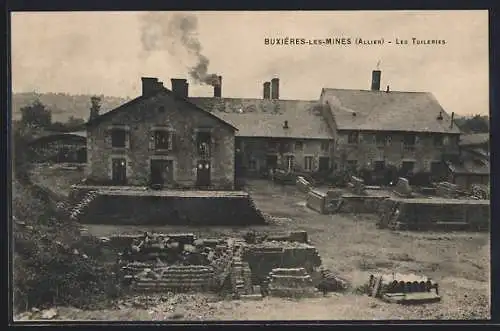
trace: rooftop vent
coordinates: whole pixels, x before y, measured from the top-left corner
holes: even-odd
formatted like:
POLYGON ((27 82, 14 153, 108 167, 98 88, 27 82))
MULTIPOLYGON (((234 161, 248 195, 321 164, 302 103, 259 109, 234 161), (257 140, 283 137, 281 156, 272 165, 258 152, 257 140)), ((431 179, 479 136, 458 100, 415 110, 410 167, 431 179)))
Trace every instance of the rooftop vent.
POLYGON ((353 112, 352 115, 354 117, 356 117, 356 112, 353 112))
POLYGON ((389 93, 390 91, 390 87, 388 84, 386 88, 386 93, 389 93))
POLYGON ((437 120, 443 120, 443 116, 441 111, 440 111, 437 117, 437 120))
POLYGON ((283 126, 284 129, 288 129, 289 127, 288 122, 289 121, 285 120, 283 126))

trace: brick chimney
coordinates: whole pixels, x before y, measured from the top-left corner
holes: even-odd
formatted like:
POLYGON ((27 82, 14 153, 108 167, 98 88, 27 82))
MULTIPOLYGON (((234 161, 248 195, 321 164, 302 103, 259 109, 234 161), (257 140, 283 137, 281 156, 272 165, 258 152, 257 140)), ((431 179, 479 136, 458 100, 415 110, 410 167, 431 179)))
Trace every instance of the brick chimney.
POLYGON ((221 97, 222 87, 222 76, 218 76, 218 83, 217 81, 214 85, 214 97, 218 97, 219 98, 221 97))
POLYGON ((371 91, 378 91, 380 90, 381 76, 381 71, 379 70, 373 70, 372 75, 371 91))
POLYGON ((263 99, 270 99, 271 89, 270 82, 264 82, 263 87, 263 99))
POLYGON ((273 78, 271 81, 271 98, 274 99, 279 99, 279 78, 273 78))
POLYGON ((162 83, 158 82, 158 78, 148 77, 143 77, 141 78, 142 84, 142 95, 145 96, 150 96, 154 94, 158 91, 158 86, 162 83))
POLYGON ((171 86, 172 92, 178 96, 183 98, 187 98, 188 96, 188 84, 186 79, 182 79, 172 78, 171 81, 171 86))

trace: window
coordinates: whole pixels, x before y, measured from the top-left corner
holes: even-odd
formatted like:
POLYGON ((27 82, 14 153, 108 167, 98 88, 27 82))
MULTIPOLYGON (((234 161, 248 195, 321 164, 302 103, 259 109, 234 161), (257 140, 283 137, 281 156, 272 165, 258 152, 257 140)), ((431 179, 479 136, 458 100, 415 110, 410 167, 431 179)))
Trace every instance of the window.
POLYGON ((416 142, 416 136, 412 134, 408 134, 410 135, 405 135, 403 139, 403 142, 405 146, 414 146, 416 142))
POLYGON ((112 147, 121 148, 125 148, 126 146, 126 131, 122 129, 113 129, 111 133, 112 147))
POLYGON ((155 149, 160 150, 171 150, 172 148, 172 136, 171 132, 167 131, 160 130, 156 131, 155 131, 154 135, 155 149))
POLYGON ((401 171, 402 175, 405 176, 412 174, 414 169, 415 162, 411 161, 404 161, 402 162, 401 171))
POLYGON ((295 142, 295 150, 297 151, 301 151, 303 148, 303 143, 302 141, 299 141, 295 142))
POLYGON ((305 156, 304 159, 304 169, 307 171, 311 171, 313 167, 313 157, 311 156, 305 156))
POLYGON ((443 146, 443 142, 444 142, 443 136, 439 135, 437 135, 433 137, 434 146, 439 147, 443 146))
POLYGON ((350 132, 348 136, 348 143, 351 144, 358 144, 359 140, 359 133, 357 132, 350 132))
POLYGON ((249 170, 250 170, 254 171, 257 170, 257 163, 256 159, 253 159, 253 158, 249 160, 249 165, 248 163, 249 170))
POLYGON ((385 161, 374 161, 373 163, 374 167, 374 171, 381 171, 385 169, 385 161))
POLYGON ((278 150, 279 145, 278 142, 274 141, 269 141, 268 143, 267 141, 267 146, 268 150, 274 151, 278 150))
POLYGON ((348 160, 347 163, 347 168, 350 170, 356 170, 357 168, 357 160, 348 160))
POLYGON ((321 144, 321 151, 325 152, 329 151, 330 147, 330 142, 328 141, 322 141, 321 144))
POLYGON ((375 139, 375 135, 371 134, 364 134, 363 137, 363 141, 369 144, 373 144, 374 143, 376 138, 375 139))
POLYGON ((293 155, 289 155, 287 156, 286 157, 286 166, 288 171, 293 170, 294 166, 294 159, 295 159, 293 155))
POLYGON ((388 139, 387 140, 387 135, 382 133, 378 133, 377 135, 376 133, 376 144, 380 146, 385 146, 388 139))
POLYGON ((210 157, 211 153, 211 133, 206 131, 199 131, 201 132, 197 132, 196 139, 196 140, 198 155, 203 157, 206 158, 210 157))

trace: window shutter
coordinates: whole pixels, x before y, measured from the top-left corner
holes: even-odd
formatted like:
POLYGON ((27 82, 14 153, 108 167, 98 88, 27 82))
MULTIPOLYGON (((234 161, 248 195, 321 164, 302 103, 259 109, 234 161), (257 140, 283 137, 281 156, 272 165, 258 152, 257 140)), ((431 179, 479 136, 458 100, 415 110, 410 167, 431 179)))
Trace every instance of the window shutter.
POLYGON ((170 139, 169 145, 169 149, 170 151, 174 151, 176 150, 177 142, 177 136, 175 132, 171 131, 170 133, 169 131, 169 141, 170 139))
POLYGON ((130 139, 131 141, 131 135, 129 131, 126 131, 125 136, 125 147, 126 149, 130 149, 131 144, 130 139))
POLYGON ((107 146, 111 146, 112 144, 112 132, 111 130, 107 130, 104 132, 105 142, 107 146))
POLYGON ((154 150, 155 148, 155 131, 153 130, 151 130, 149 136, 149 148, 150 150, 154 150))

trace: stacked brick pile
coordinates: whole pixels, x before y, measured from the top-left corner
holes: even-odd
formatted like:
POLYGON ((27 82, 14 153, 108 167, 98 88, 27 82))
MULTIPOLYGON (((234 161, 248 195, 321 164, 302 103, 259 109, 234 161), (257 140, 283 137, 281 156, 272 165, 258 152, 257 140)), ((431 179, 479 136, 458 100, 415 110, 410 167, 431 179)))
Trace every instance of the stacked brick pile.
POLYGON ((426 277, 412 274, 393 274, 391 275, 371 275, 368 284, 368 295, 374 297, 383 299, 385 301, 399 303, 409 303, 410 301, 414 303, 422 303, 439 301, 440 300, 438 284, 426 277))
POLYGON ((490 199, 490 191, 489 186, 486 185, 474 184, 471 187, 471 192, 473 197, 477 199, 488 200, 490 199))
POLYGON ((231 282, 233 293, 235 297, 239 297, 242 295, 247 295, 252 293, 252 277, 250 268, 248 263, 242 261, 240 257, 236 256, 233 259, 231 274, 231 282))
POLYGON ((456 198, 459 196, 458 192, 458 188, 457 185, 450 183, 446 182, 442 182, 437 184, 436 191, 436 195, 446 198, 456 198))
POLYGON ((365 186, 363 179, 353 176, 351 177, 352 190, 354 194, 361 195, 366 195, 365 186))
POLYGON ((394 191, 398 196, 408 198, 412 197, 413 193, 412 194, 412 189, 410 185, 408 180, 405 178, 400 177, 398 180, 394 189, 394 191))
POLYGON ((248 263, 252 271, 253 283, 260 284, 269 274, 274 268, 305 268, 307 272, 311 272, 317 267, 321 266, 321 258, 316 248, 308 244, 296 242, 288 242, 268 241, 262 243, 249 245, 245 247, 242 253, 242 260, 248 263))
POLYGON ((311 183, 307 181, 304 177, 300 176, 298 176, 296 180, 296 183, 298 190, 304 193, 308 193, 313 187, 311 183))
POLYGON ((314 286, 311 277, 304 268, 276 268, 271 271, 268 280, 268 291, 271 296, 286 297, 294 297, 315 296, 318 294, 318 290, 314 286))
POLYGON ((77 203, 70 213, 70 218, 76 221, 79 217, 85 210, 90 204, 93 201, 98 197, 98 193, 95 191, 88 191, 83 197, 80 202, 77 203))
POLYGON ((138 291, 147 291, 158 292, 170 290, 175 291, 205 291, 211 288, 213 284, 214 275, 214 271, 212 267, 195 265, 191 266, 179 266, 181 265, 155 269, 157 270, 147 269, 145 270, 135 276, 132 283, 132 288, 138 291))

